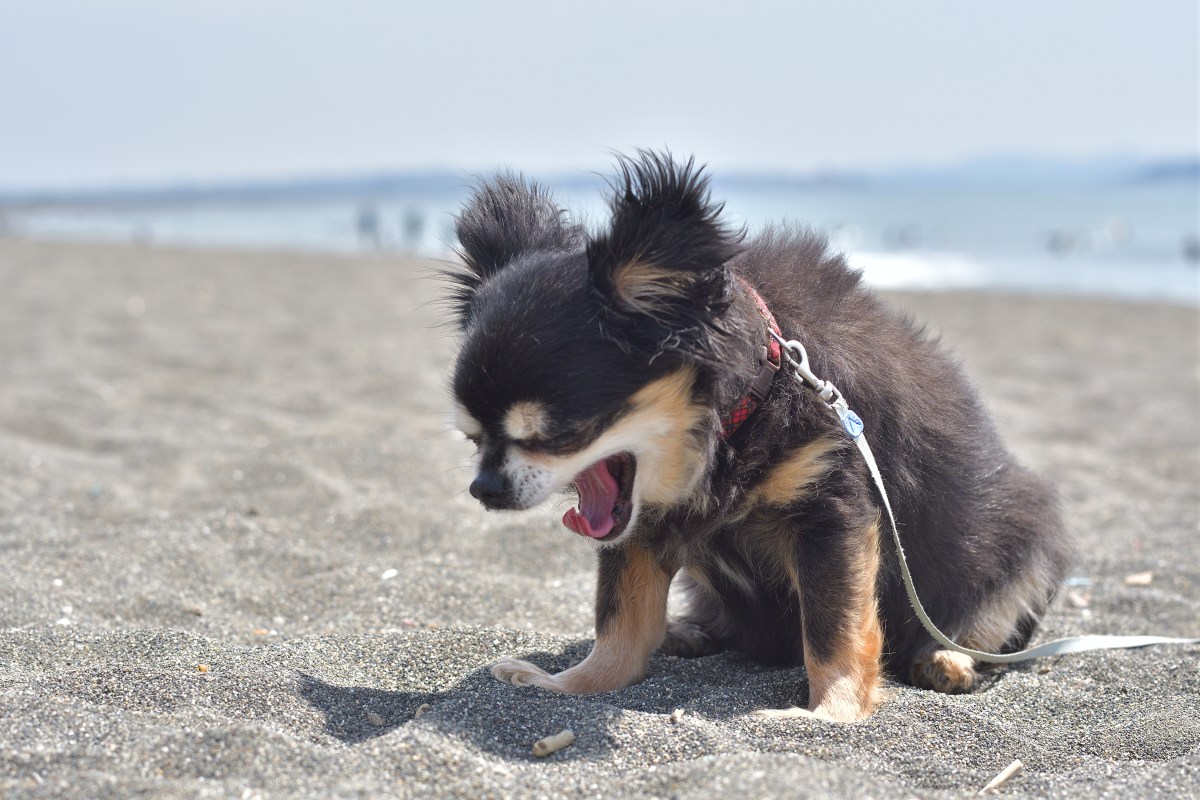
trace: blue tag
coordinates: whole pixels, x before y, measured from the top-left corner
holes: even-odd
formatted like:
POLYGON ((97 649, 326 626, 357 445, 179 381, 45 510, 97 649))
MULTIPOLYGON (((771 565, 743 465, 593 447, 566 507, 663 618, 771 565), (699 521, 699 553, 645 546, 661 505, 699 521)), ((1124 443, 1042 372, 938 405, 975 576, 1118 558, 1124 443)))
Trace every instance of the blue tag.
POLYGON ((839 414, 844 428, 851 438, 856 440, 862 435, 864 428, 864 424, 857 414, 848 408, 843 412, 839 414))

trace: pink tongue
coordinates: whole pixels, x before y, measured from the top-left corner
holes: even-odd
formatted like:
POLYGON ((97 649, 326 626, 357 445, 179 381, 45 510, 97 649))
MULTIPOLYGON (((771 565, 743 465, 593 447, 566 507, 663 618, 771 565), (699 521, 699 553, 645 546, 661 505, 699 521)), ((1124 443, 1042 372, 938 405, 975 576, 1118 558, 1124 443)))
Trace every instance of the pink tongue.
POLYGON ((600 461, 575 478, 574 483, 579 495, 579 509, 573 508, 567 511, 562 520, 564 525, 578 534, 594 538, 600 538, 608 534, 614 526, 612 511, 618 497, 619 489, 617 482, 610 472, 605 461, 600 461))

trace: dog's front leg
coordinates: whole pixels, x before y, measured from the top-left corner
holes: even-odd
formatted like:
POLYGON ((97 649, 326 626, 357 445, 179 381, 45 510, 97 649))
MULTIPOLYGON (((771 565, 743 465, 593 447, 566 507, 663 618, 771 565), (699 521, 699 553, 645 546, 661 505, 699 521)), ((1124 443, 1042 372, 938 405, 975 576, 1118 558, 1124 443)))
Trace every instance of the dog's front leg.
POLYGON ((873 712, 879 698, 882 633, 877 611, 876 578, 879 560, 878 539, 878 517, 868 524, 856 524, 840 519, 820 529, 809 528, 801 532, 792 549, 794 560, 787 566, 802 609, 804 662, 809 681, 808 709, 796 708, 759 712, 766 716, 781 718, 806 716, 845 723, 865 718, 873 712))
POLYGON ((665 636, 667 599, 672 573, 654 560, 653 554, 632 543, 621 548, 601 550, 599 558, 599 572, 596 603, 596 640, 592 651, 582 662, 554 676, 527 662, 509 658, 503 659, 491 668, 495 678, 520 686, 533 685, 560 692, 582 694, 616 690, 640 681, 644 676, 650 655, 662 642, 665 636))

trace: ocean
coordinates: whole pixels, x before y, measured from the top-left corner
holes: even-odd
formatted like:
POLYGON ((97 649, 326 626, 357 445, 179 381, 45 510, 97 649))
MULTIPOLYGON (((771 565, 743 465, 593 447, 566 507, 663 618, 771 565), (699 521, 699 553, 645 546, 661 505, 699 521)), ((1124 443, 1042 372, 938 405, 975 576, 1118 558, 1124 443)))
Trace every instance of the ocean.
MULTIPOLYGON (((1102 188, 856 188, 844 186, 714 185, 713 196, 725 202, 728 218, 752 232, 772 223, 801 224, 823 231, 870 283, 883 288, 939 290, 963 288, 1126 297, 1200 305, 1200 190, 1193 181, 1179 180, 1102 188)), ((59 239, 114 240, 215 247, 278 248, 343 253, 377 249, 410 252, 437 258, 451 257, 454 241, 452 216, 466 195, 465 184, 447 191, 378 193, 368 196, 278 197, 257 201, 231 199, 166 203, 120 203, 0 209, 0 234, 59 239)), ((602 224, 607 212, 597 192, 574 190, 556 195, 574 216, 594 228, 602 224)))

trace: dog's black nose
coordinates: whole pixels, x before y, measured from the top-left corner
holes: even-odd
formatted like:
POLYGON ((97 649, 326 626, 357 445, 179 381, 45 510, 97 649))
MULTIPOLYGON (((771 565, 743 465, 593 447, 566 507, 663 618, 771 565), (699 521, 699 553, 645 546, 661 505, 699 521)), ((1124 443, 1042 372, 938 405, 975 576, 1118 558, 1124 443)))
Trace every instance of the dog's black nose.
POLYGON ((469 490, 471 495, 488 507, 493 508, 501 506, 508 491, 508 485, 503 475, 496 471, 485 470, 480 472, 471 484, 469 490))

